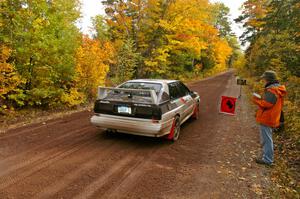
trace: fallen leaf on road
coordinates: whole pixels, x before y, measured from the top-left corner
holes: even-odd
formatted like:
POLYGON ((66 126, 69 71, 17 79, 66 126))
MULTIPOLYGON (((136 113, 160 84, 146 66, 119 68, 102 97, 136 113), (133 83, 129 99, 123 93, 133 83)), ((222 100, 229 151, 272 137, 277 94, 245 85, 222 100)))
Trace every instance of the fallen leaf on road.
POLYGON ((251 186, 251 190, 253 191, 258 195, 262 195, 262 189, 260 185, 258 184, 254 184, 252 185, 251 186))

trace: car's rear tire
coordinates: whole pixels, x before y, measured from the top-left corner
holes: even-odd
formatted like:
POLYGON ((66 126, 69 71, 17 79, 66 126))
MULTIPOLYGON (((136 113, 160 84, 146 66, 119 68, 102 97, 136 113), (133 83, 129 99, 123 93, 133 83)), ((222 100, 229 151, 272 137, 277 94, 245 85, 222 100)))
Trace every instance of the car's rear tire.
POLYGON ((167 136, 166 138, 169 140, 174 141, 178 140, 180 133, 180 119, 178 115, 173 119, 173 122, 170 132, 167 136))
POLYGON ((180 133, 180 119, 177 115, 177 117, 175 117, 175 124, 173 137, 172 141, 177 141, 179 137, 180 133))
POLYGON ((106 129, 105 132, 107 135, 112 135, 118 132, 116 131, 118 130, 112 129, 106 129))

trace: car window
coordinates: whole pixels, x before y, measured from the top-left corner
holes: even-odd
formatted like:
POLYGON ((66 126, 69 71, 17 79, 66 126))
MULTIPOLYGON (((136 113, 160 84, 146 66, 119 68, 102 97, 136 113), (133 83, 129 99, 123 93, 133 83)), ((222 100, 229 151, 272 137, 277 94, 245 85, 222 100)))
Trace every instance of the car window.
POLYGON ((163 92, 161 97, 160 102, 164 102, 170 99, 169 95, 165 92, 163 92))
POLYGON ((125 83, 118 88, 138 89, 144 89, 155 90, 156 94, 160 94, 159 93, 162 87, 162 85, 158 83, 153 83, 137 82, 127 82, 125 83))
POLYGON ((178 87, 180 91, 181 96, 185 96, 189 94, 190 92, 190 91, 182 82, 178 82, 178 87))
POLYGON ((170 99, 173 100, 178 98, 181 97, 180 92, 178 87, 178 83, 176 82, 172 82, 174 83, 170 83, 169 86, 168 84, 169 88, 170 99))

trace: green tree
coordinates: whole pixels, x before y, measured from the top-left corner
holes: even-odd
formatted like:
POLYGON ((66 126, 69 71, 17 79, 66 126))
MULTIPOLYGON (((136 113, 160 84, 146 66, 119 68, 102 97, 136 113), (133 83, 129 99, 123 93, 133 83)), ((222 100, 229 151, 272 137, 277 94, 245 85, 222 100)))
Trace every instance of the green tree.
POLYGON ((233 67, 234 63, 238 58, 241 54, 241 48, 237 38, 232 31, 231 26, 232 25, 229 18, 230 18, 230 10, 225 4, 221 3, 216 3, 214 4, 214 8, 213 10, 215 14, 214 13, 215 22, 215 26, 219 31, 219 33, 220 37, 225 38, 232 49, 232 53, 229 59, 228 58, 228 63, 229 67, 233 67))
POLYGON ((227 40, 229 45, 232 49, 232 53, 229 59, 228 58, 228 63, 229 67, 233 67, 234 66, 236 61, 240 59, 240 56, 243 56, 243 54, 241 50, 241 47, 237 38, 235 35, 230 35, 232 36, 227 36, 226 39, 227 40))
POLYGON ((135 75, 136 68, 140 58, 140 54, 136 52, 136 50, 134 46, 134 42, 130 39, 126 39, 118 52, 116 65, 117 71, 117 78, 119 82, 123 82, 127 80, 132 79, 135 75))
POLYGON ((110 39, 109 32, 109 27, 106 22, 105 18, 101 15, 98 15, 94 17, 93 16, 92 21, 93 25, 95 33, 94 33, 93 37, 101 41, 105 41, 110 39))
POLYGON ((214 5, 215 19, 215 26, 219 31, 220 36, 224 38, 224 37, 231 36, 232 34, 231 24, 229 19, 229 15, 230 9, 223 3, 217 3, 214 5))
POLYGON ((266 7, 267 7, 269 1, 267 0, 248 0, 243 4, 242 9, 242 15, 241 15, 236 19, 234 20, 238 23, 242 23, 245 30, 241 37, 240 38, 242 42, 243 45, 256 39, 256 37, 260 32, 264 23, 262 20, 264 18, 267 11, 266 7))
POLYGON ((297 76, 300 76, 300 70, 299 72, 300 62, 299 50, 300 42, 299 29, 300 31, 299 22, 300 17, 299 10, 299 2, 295 0, 278 1, 273 0, 260 6, 257 1, 255 6, 250 6, 254 1, 246 1, 245 4, 243 14, 238 21, 243 22, 247 29, 243 37, 245 42, 249 42, 250 46, 246 51, 247 65, 250 70, 255 74, 261 73, 268 68, 272 68, 281 71, 289 72, 297 76), (251 15, 247 13, 254 13, 257 15, 251 15), (252 36, 245 37, 246 34, 252 36), (256 10, 262 11, 260 13, 256 10))

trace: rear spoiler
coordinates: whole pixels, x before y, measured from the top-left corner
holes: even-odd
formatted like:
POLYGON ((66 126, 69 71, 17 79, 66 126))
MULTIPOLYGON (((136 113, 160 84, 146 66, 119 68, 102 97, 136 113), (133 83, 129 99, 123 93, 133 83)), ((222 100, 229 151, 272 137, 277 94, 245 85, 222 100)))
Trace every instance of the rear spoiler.
POLYGON ((145 93, 149 93, 151 97, 153 105, 158 103, 158 98, 155 91, 154 90, 142 89, 133 89, 121 88, 105 87, 98 87, 98 99, 104 99, 107 95, 109 91, 120 91, 132 93, 139 93, 137 92, 145 93))

